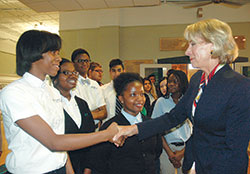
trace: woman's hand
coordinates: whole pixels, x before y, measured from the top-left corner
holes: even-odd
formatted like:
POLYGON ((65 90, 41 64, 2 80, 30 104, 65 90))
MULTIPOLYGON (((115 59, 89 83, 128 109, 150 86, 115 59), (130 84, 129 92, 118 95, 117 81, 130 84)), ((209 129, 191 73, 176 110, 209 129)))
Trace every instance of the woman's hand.
POLYGON ((91 174, 92 173, 91 170, 92 169, 86 168, 84 170, 84 174, 91 174))
POLYGON ((184 149, 183 147, 183 149, 179 151, 175 151, 174 154, 175 152, 175 158, 177 161, 181 161, 184 156, 185 147, 184 149))
POLYGON ((137 125, 132 125, 130 126, 118 126, 119 132, 114 136, 113 141, 117 147, 122 146, 126 138, 132 136, 136 134, 138 134, 138 129, 137 125))
POLYGON ((169 158, 170 162, 172 163, 175 168, 180 168, 181 166, 181 162, 177 160, 176 161, 176 156, 175 155, 170 157, 169 158))

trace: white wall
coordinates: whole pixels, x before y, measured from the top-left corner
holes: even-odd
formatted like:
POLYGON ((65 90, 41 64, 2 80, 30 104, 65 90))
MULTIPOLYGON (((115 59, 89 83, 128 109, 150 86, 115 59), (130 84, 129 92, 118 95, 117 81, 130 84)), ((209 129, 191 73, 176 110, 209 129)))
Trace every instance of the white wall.
POLYGON ((183 9, 181 5, 168 4, 164 4, 160 6, 148 7, 120 8, 122 9, 115 8, 113 9, 93 10, 81 11, 68 12, 64 12, 60 13, 60 30, 72 30, 76 29, 97 28, 103 26, 137 26, 154 25, 177 24, 184 24, 193 23, 199 20, 203 19, 212 18, 216 18, 222 20, 226 22, 250 22, 250 4, 245 5, 239 8, 231 8, 218 4, 214 4, 203 6, 203 18, 197 18, 196 15, 197 8, 183 9))

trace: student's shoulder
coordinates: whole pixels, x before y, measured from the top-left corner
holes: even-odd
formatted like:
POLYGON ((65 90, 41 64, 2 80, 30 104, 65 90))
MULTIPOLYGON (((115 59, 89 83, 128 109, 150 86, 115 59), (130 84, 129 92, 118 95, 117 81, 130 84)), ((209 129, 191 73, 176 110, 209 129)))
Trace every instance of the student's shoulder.
POLYGON ((113 89, 113 85, 110 81, 109 83, 107 83, 102 86, 101 87, 102 90, 107 90, 112 87, 113 89))
POLYGON ((95 80, 89 79, 90 81, 90 88, 101 90, 101 87, 100 86, 95 80))
POLYGON ((1 90, 1 95, 5 95, 5 94, 18 92, 18 93, 22 92, 22 93, 28 90, 30 86, 29 85, 29 84, 24 81, 25 80, 19 79, 17 80, 16 80, 12 82, 6 86, 1 90))

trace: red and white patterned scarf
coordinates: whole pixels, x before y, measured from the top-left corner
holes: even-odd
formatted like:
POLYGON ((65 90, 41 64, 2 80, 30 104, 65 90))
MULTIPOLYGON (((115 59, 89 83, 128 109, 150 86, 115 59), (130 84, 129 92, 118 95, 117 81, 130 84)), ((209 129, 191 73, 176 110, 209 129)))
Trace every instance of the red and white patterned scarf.
POLYGON ((200 84, 197 95, 194 100, 192 110, 192 116, 194 116, 195 111, 199 100, 201 96, 205 89, 205 88, 209 82, 218 70, 222 68, 225 65, 223 64, 217 64, 215 68, 211 71, 207 79, 205 77, 205 73, 203 72, 201 79, 200 84))

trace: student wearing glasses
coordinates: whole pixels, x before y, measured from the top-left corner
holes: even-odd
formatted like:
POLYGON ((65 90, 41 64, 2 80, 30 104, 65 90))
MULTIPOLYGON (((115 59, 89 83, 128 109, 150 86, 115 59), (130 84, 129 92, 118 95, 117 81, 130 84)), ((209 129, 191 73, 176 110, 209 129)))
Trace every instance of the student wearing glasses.
POLYGON ((101 89, 98 83, 88 77, 87 73, 90 66, 90 56, 88 52, 85 50, 80 48, 75 50, 74 50, 71 56, 71 59, 74 64, 75 69, 79 72, 78 82, 76 88, 77 93, 79 97, 85 100, 88 104, 95 122, 95 124, 100 126, 102 120, 106 118, 107 117, 106 104, 104 100, 103 94, 101 89))
MULTIPOLYGON (((77 83, 79 72, 75 71, 74 64, 67 59, 63 58, 59 66, 59 70, 56 76, 52 77, 52 81, 55 88, 58 89, 62 97, 64 111, 65 121, 65 134, 88 133, 95 131, 95 126, 93 118, 87 103, 82 99, 76 96, 75 91, 71 89, 75 88, 77 83)), ((90 149, 90 147, 85 148, 73 151, 68 151, 69 156, 75 173, 83 173, 86 166, 85 165, 88 158, 88 152, 90 149)))
POLYGON ((101 87, 103 84, 101 81, 103 76, 103 72, 102 67, 99 63, 95 62, 91 62, 90 65, 89 69, 88 70, 88 77, 93 80, 95 80, 101 87))

